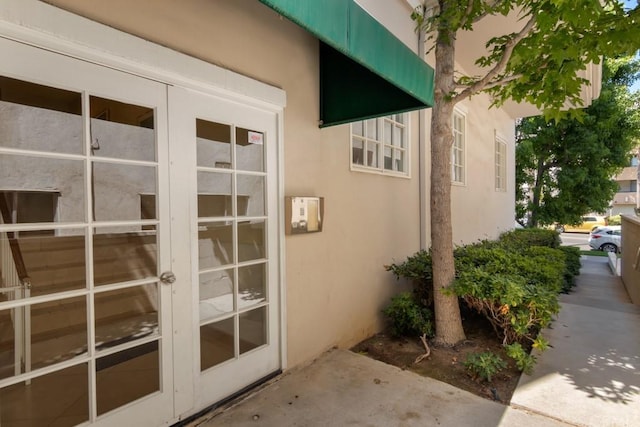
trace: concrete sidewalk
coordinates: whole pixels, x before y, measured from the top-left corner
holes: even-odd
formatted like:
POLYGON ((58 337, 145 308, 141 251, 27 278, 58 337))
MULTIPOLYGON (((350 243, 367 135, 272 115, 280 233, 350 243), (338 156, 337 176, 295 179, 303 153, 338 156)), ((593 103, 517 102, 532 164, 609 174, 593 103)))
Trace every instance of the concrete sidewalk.
POLYGON ((640 426, 640 307, 632 305, 620 279, 612 274, 605 257, 583 257, 581 274, 577 279, 577 286, 571 294, 561 296, 562 307, 557 320, 543 333, 553 346, 541 355, 532 376, 523 375, 511 400, 511 407, 523 408, 580 426, 640 426))
POLYGON ((562 310, 552 328, 543 332, 553 347, 541 355, 532 377, 523 375, 509 407, 501 405, 432 379, 423 377, 345 350, 333 350, 323 355, 308 366, 294 369, 271 381, 227 408, 210 413, 189 425, 202 427, 227 426, 400 426, 523 426, 640 426, 640 308, 630 304, 621 283, 607 269, 606 258, 583 257, 583 269, 575 292, 562 297, 562 310))

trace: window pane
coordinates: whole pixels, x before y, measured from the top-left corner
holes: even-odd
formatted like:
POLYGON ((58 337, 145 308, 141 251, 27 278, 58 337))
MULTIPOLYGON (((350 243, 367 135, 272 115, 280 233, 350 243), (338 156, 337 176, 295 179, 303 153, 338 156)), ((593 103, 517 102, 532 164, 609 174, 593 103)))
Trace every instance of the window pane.
POLYGON ((228 265, 234 263, 233 244, 233 227, 231 223, 223 222, 213 222, 211 223, 201 223, 198 227, 199 266, 200 270, 211 268, 223 265, 228 265))
POLYGON ((10 327, 0 329, 0 379, 14 376, 16 367, 20 373, 53 365, 87 353, 87 310, 85 297, 76 297, 0 311, 0 319, 2 324, 10 327), (26 338, 30 344, 30 365, 26 367, 14 366, 16 354, 21 358, 27 357, 21 343, 26 338))
POLYGON ((13 148, 61 153, 83 154, 84 148, 81 93, 73 92, 0 76, 0 147, 13 148))
POLYGON ((266 142, 264 133, 241 128, 236 128, 236 169, 250 171, 264 171, 264 147, 266 142))
POLYGON ((361 121, 357 121, 359 122, 354 122, 351 124, 352 128, 352 133, 353 135, 364 136, 364 123, 361 121))
POLYGON ((142 230, 140 226, 97 228, 93 237, 94 263, 94 285, 101 285, 128 281, 153 277, 157 276, 157 231, 154 226, 148 226, 146 230, 142 230))
POLYGON ((89 420, 88 365, 84 363, 32 379, 30 383, 22 382, 0 389, 0 426, 49 426, 70 427, 80 424, 89 420))
POLYGON ((353 164, 364 165, 364 160, 363 151, 364 143, 361 139, 353 138, 352 143, 352 155, 353 159, 352 160, 353 164))
POLYGON ((389 145, 393 144, 393 126, 391 122, 386 119, 383 119, 384 126, 383 133, 384 137, 383 139, 384 143, 389 145))
POLYGON ((241 262, 264 258, 266 250, 265 245, 265 220, 259 220, 257 221, 244 221, 238 223, 238 261, 241 262))
POLYGON ((401 172, 405 172, 406 170, 405 166, 406 162, 405 156, 405 152, 400 150, 394 150, 395 170, 401 172))
POLYGON ((254 265, 238 268, 238 308, 239 310, 261 302, 266 301, 266 264, 257 264, 259 265, 254 265))
POLYGON ((100 358, 96 359, 96 394, 98 415, 100 415, 145 396, 160 390, 160 357, 158 341, 149 343, 100 358))
POLYGON ((237 177, 237 189, 238 193, 237 200, 237 216, 261 216, 265 215, 265 192, 264 188, 265 182, 265 178, 261 176, 242 175, 238 174, 237 177))
POLYGON ((200 327, 200 362, 202 371, 221 363, 234 357, 234 319, 230 318, 221 321, 206 325, 200 327))
POLYGON ((367 142, 367 161, 366 165, 372 167, 378 167, 379 145, 378 143, 371 142, 367 142))
POLYGON ((51 235, 34 235, 23 232, 12 232, 0 233, 0 259, 6 260, 0 268, 5 268, 2 272, 2 278, 5 287, 21 286, 20 277, 26 276, 30 279, 31 287, 28 294, 24 288, 5 293, 4 296, 14 299, 21 299, 28 296, 32 297, 85 288, 86 284, 85 233, 82 229, 55 230, 49 230, 51 235), (20 249, 18 253, 11 249, 11 240, 18 243, 20 249), (20 261, 24 267, 24 272, 20 265, 20 261))
POLYGON ((91 96, 90 101, 91 125, 91 153, 95 156, 137 160, 156 161, 154 109, 125 103, 109 99, 91 96))
MULTIPOLYGON (((0 180, 1 186, 15 191, 5 192, 5 196, 8 194, 28 192, 57 193, 57 212, 53 213, 49 211, 41 215, 56 215, 55 222, 64 222, 85 221, 85 197, 84 162, 77 160, 63 160, 40 157, 0 154, 0 180)), ((4 223, 12 223, 21 218, 33 218, 36 212, 28 213, 24 212, 13 219, 3 218, 4 223)), ((31 205, 31 209, 48 209, 51 207, 31 205)), ((21 206, 13 205, 14 210, 21 210, 21 206)), ((6 203, 14 203, 5 197, 6 203)), ((46 204, 53 203, 49 200, 46 204)))
POLYGON ((140 194, 156 194, 156 167, 96 162, 93 162, 93 179, 92 183, 94 195, 94 216, 97 221, 138 220, 142 218, 140 199, 140 194))
POLYGON ((158 294, 157 283, 138 286, 106 292, 98 293, 94 296, 95 304, 95 331, 96 349, 99 350, 115 346, 158 333, 158 294))
POLYGON ((393 170, 393 168, 392 149, 389 147, 384 146, 384 169, 387 170, 393 170))
POLYGON ((234 310, 233 292, 234 288, 234 269, 223 270, 199 274, 199 300, 200 320, 204 321, 218 317, 234 310))
POLYGON ((366 137, 370 139, 377 140, 378 140, 377 125, 377 120, 375 119, 368 119, 370 120, 366 120, 366 137))
POLYGON ((267 307, 262 307, 251 311, 243 313, 239 315, 239 326, 240 354, 242 354, 267 343, 266 336, 266 321, 267 307))
POLYGON ((232 168, 231 159, 231 126, 199 119, 196 119, 197 166, 223 168, 227 169, 232 168))
POLYGON ((197 172, 198 192, 198 217, 203 218, 203 217, 232 216, 231 196, 232 192, 232 175, 228 173, 197 172))
POLYGON ((403 134, 405 130, 404 128, 398 126, 394 126, 393 131, 393 145, 400 147, 404 147, 403 134))

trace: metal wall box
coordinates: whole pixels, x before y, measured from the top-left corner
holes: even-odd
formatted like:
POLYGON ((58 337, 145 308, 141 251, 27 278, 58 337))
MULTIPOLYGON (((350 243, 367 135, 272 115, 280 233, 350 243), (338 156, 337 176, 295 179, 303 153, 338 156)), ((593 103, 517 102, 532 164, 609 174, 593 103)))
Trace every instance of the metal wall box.
POLYGON ((324 216, 324 197, 296 197, 290 196, 285 198, 285 234, 289 235, 296 234, 304 234, 322 231, 324 216))

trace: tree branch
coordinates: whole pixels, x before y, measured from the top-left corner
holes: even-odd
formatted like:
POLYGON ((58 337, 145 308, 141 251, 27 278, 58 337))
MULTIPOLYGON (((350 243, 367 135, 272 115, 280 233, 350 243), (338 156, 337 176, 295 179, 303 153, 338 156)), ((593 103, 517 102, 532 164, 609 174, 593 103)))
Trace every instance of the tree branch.
POLYGON ((453 97, 453 102, 456 103, 484 89, 491 81, 497 75, 504 70, 511 56, 516 45, 530 33, 535 28, 536 16, 532 15, 528 22, 525 25, 516 35, 505 44, 504 51, 500 60, 483 78, 459 93, 453 97))
MULTIPOLYGON (((514 75, 486 84, 484 88, 482 89, 491 89, 491 88, 506 84, 514 80, 516 80, 523 76, 523 74, 516 74, 518 75, 514 75)), ((468 85, 462 84, 456 84, 456 88, 461 88, 468 87, 468 85)))

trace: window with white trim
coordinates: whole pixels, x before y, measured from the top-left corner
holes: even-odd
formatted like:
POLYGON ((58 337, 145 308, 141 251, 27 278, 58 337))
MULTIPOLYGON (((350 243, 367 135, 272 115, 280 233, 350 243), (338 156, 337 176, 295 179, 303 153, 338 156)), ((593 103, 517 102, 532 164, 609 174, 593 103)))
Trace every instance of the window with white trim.
POLYGON ((451 156, 451 165, 452 169, 451 174, 453 183, 460 184, 466 184, 466 140, 466 120, 465 116, 457 111, 454 110, 452 122, 453 140, 451 156))
POLYGON ((351 123, 351 170, 366 171, 403 176, 409 176, 409 163, 408 114, 395 114, 393 115, 351 123))
POLYGON ((506 143, 496 137, 495 142, 495 191, 506 191, 506 143))

